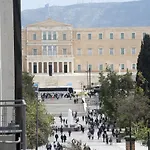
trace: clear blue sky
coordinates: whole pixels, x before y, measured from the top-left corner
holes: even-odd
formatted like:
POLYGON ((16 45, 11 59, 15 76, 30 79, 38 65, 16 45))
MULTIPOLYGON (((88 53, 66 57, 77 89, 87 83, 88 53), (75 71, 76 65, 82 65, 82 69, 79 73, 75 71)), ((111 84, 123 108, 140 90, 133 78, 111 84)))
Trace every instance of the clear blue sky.
POLYGON ((78 3, 82 3, 95 2, 117 2, 130 1, 134 1, 132 0, 21 0, 22 2, 22 10, 28 9, 32 9, 42 7, 44 7, 45 4, 49 3, 50 7, 52 5, 57 5, 61 6, 74 4, 78 3))

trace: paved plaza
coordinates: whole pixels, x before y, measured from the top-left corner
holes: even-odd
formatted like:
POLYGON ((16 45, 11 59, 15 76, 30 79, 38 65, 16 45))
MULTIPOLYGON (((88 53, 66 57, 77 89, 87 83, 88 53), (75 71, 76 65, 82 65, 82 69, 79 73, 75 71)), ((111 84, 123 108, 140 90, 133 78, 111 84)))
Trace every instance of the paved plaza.
MULTIPOLYGON (((123 141, 122 139, 121 143, 116 143, 115 139, 113 139, 113 144, 111 145, 107 144, 102 142, 102 138, 101 137, 98 141, 97 136, 97 131, 95 131, 95 133, 94 140, 90 139, 89 141, 87 134, 88 130, 87 131, 88 126, 82 121, 81 117, 84 112, 84 110, 82 105, 79 101, 79 104, 75 104, 74 105, 73 100, 67 99, 61 99, 57 100, 55 99, 53 100, 47 100, 44 102, 49 113, 54 113, 56 117, 55 118, 55 122, 54 124, 59 127, 60 126, 61 126, 60 120, 58 116, 58 114, 62 113, 64 119, 67 119, 67 115, 68 111, 69 108, 75 111, 79 111, 80 112, 78 116, 79 116, 80 119, 79 124, 82 124, 85 128, 85 132, 83 133, 80 131, 71 133, 71 137, 68 137, 68 132, 64 132, 65 135, 66 133, 67 138, 67 142, 64 144, 66 145, 72 141, 72 139, 75 139, 79 141, 81 140, 84 145, 86 143, 89 147, 90 145, 91 150, 126 150, 126 147, 124 139, 123 141)), ((136 149, 134 150, 147 150, 147 147, 141 145, 140 143, 136 143, 136 149)), ((55 138, 54 137, 50 137, 49 140, 52 144, 55 140, 55 138)), ((46 146, 43 146, 38 149, 40 150, 46 150, 46 146)), ((59 141, 61 145, 61 142, 60 135, 61 135, 59 131, 58 133, 59 137, 58 141, 59 141)), ((109 132, 108 135, 110 134, 109 132)))

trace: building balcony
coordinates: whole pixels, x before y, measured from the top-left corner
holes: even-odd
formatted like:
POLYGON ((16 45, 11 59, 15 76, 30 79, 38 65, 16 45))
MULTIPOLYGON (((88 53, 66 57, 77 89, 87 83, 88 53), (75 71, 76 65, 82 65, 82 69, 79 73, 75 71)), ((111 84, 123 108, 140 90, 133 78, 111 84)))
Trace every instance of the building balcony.
POLYGON ((61 61, 68 60, 72 61, 74 58, 74 56, 72 55, 50 55, 52 56, 48 55, 27 55, 26 59, 27 57, 27 61, 32 61, 30 62, 37 61, 49 61, 49 60, 53 61, 57 60, 61 61))

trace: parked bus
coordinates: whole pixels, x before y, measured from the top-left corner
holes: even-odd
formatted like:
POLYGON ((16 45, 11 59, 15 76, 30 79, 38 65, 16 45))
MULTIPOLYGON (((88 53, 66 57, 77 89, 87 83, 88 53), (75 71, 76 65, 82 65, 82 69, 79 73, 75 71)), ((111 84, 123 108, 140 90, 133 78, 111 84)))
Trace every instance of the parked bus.
POLYGON ((68 86, 59 86, 57 87, 51 87, 43 88, 39 88, 39 92, 43 92, 42 93, 44 92, 55 93, 65 93, 63 92, 67 93, 65 92, 73 93, 74 92, 72 87, 68 86))

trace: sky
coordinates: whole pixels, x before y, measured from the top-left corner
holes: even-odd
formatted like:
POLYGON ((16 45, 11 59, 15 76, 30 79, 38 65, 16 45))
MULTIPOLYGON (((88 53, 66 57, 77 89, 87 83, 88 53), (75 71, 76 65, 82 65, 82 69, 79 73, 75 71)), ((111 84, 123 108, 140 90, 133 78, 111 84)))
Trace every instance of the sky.
POLYGON ((62 6, 74 4, 81 3, 97 2, 119 2, 130 1, 134 1, 132 0, 21 0, 22 2, 22 10, 29 9, 33 9, 41 7, 42 7, 46 6, 44 5, 49 3, 50 6, 55 5, 62 6))

